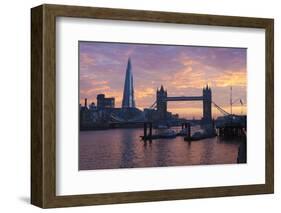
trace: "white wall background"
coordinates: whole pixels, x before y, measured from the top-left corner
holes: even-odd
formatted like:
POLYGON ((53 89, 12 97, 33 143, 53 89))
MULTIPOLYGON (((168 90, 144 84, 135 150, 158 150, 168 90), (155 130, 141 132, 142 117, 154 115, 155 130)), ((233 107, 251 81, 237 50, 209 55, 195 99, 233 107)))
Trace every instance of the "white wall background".
MULTIPOLYGON (((280 63, 277 59, 281 57, 280 46, 281 15, 279 1, 270 0, 256 1, 235 0, 231 1, 227 0, 155 0, 141 0, 137 1, 123 0, 116 1, 112 0, 81 1, 69 0, 51 1, 45 2, 37 0, 20 1, 10 0, 1 2, 0 11, 0 24, 1 28, 0 37, 0 93, 1 97, 0 114, 0 136, 1 140, 0 153, 1 174, 0 179, 0 212, 10 212, 14 211, 27 212, 38 212, 42 210, 29 204, 30 182, 30 63, 30 8, 43 3, 49 3, 94 6, 120 8, 154 10, 181 12, 247 16, 258 17, 267 17, 275 19, 275 100, 276 109, 280 108, 281 98, 277 91, 281 91, 280 77, 280 63)), ((94 212, 148 212, 158 211, 165 212, 226 212, 230 213, 259 211, 274 212, 280 212, 281 185, 279 180, 281 175, 280 160, 281 162, 281 147, 279 143, 281 137, 280 130, 281 112, 275 109, 275 195, 244 196, 238 197, 203 199, 147 203, 112 205, 105 206, 52 209, 48 212, 94 212)))

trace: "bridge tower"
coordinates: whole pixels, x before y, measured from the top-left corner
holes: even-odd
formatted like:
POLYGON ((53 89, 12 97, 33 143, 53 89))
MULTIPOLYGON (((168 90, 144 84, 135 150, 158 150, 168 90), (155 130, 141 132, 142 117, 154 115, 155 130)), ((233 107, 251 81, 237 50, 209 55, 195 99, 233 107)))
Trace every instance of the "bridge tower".
POLYGON ((212 121, 212 93, 211 89, 207 84, 207 86, 203 88, 203 122, 206 124, 210 124, 212 121))
POLYGON ((167 90, 164 90, 163 86, 162 84, 160 90, 157 89, 157 93, 156 95, 157 99, 156 101, 157 105, 157 109, 159 116, 159 117, 161 120, 165 120, 167 115, 167 90))

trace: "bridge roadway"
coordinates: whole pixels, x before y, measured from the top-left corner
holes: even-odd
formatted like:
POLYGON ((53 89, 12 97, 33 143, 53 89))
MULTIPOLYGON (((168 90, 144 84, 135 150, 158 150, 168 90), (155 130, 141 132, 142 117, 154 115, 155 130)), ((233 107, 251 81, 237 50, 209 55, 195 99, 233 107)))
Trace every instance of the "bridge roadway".
MULTIPOLYGON (((144 125, 144 123, 148 123, 157 124, 155 125, 159 124, 158 122, 146 121, 125 121, 121 122, 117 121, 112 121, 108 123, 111 124, 119 124, 123 125, 121 124, 132 125, 144 125)), ((181 126, 182 123, 186 123, 187 122, 193 124, 198 123, 202 120, 184 120, 186 121, 182 120, 184 121, 172 121, 168 124, 171 126, 181 126)))
POLYGON ((179 96, 177 97, 168 97, 164 100, 167 101, 201 101, 203 100, 203 96, 179 96))

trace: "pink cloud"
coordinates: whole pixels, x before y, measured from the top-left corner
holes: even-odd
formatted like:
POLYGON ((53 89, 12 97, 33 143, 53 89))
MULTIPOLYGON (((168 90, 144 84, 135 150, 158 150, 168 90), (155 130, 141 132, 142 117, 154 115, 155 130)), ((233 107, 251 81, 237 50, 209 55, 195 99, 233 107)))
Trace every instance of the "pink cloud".
POLYGON ((86 53, 80 53, 80 68, 83 69, 87 69, 91 66, 95 65, 95 61, 93 57, 90 54, 86 53))

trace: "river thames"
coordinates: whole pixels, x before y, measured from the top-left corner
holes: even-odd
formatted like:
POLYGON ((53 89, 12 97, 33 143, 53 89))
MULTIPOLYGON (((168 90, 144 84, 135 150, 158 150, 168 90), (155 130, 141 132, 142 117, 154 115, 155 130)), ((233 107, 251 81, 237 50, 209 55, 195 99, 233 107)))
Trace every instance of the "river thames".
POLYGON ((143 128, 137 129, 116 129, 92 131, 80 131, 79 152, 79 170, 109 169, 126 168, 156 167, 171 166, 198 165, 223 164, 228 164, 237 163, 237 157, 239 146, 241 142, 238 139, 230 141, 225 141, 217 137, 197 141, 189 142, 184 141, 183 137, 178 137, 171 139, 158 139, 151 142, 142 142, 139 136, 143 134, 143 128))

